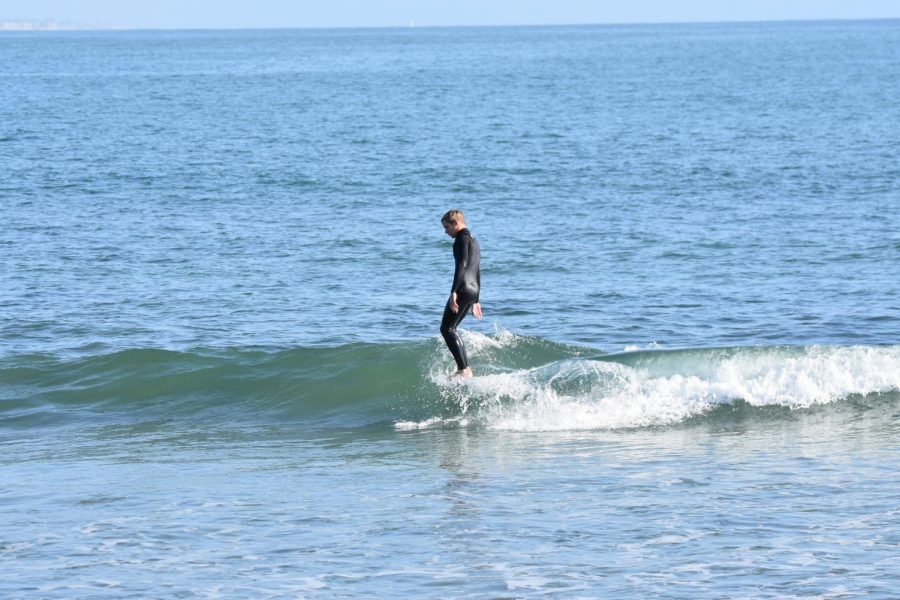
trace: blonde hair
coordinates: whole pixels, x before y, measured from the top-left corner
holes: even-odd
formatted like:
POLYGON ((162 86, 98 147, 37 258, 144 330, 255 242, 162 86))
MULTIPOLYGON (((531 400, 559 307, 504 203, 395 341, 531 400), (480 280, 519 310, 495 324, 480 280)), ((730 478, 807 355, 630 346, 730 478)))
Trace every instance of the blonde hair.
POLYGON ((456 209, 451 209, 444 214, 441 220, 442 223, 447 223, 455 221, 465 222, 464 214, 460 210, 456 209))

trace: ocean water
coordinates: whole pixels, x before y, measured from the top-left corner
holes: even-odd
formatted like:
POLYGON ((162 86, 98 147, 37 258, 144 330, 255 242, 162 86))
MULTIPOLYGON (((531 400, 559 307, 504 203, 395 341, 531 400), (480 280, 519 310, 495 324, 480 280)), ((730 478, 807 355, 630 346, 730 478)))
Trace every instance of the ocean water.
POLYGON ((900 21, 507 28, 2 33, 0 52, 0 596, 12 598, 194 597, 645 598, 897 598, 900 592, 900 21), (452 275, 451 245, 438 220, 451 207, 461 208, 481 245, 484 320, 463 322, 476 378, 460 382, 437 330, 452 275))

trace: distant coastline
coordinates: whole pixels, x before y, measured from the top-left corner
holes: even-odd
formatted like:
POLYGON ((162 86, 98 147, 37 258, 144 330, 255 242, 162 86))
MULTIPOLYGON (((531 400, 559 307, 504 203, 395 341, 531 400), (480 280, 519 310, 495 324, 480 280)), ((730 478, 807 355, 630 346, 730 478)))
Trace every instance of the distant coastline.
POLYGON ((26 20, 0 19, 0 32, 45 31, 74 31, 133 30, 184 31, 207 30, 211 31, 272 30, 334 30, 357 29, 371 30, 376 29, 421 28, 425 29, 488 28, 536 28, 559 27, 611 27, 658 26, 738 25, 808 23, 883 22, 900 21, 900 17, 888 17, 779 19, 767 20, 695 20, 673 21, 616 21, 591 23, 587 22, 517 23, 495 23, 473 24, 469 23, 421 25, 414 21, 395 24, 363 25, 331 25, 321 24, 266 26, 166 26, 158 26, 111 24, 88 24, 61 22, 50 18, 26 20))
POLYGON ((108 24, 99 25, 95 24, 90 25, 61 22, 51 19, 42 19, 38 20, 0 20, 0 31, 73 31, 96 30, 120 30, 135 29, 131 26, 108 24))

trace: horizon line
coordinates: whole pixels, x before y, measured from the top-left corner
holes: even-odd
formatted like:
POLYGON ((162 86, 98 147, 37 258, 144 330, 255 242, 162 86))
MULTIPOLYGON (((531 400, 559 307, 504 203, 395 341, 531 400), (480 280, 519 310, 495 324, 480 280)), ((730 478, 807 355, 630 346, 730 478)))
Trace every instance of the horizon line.
POLYGON ((236 27, 222 26, 146 26, 119 24, 85 24, 57 21, 50 19, 29 20, 25 19, 0 19, 0 23, 53 23, 60 28, 18 29, 7 29, 0 27, 0 33, 78 32, 95 31, 240 31, 293 30, 379 30, 416 29, 517 28, 587 27, 624 26, 701 25, 734 24, 791 23, 860 22, 873 21, 900 21, 900 15, 891 17, 837 17, 769 19, 699 20, 671 21, 619 21, 580 23, 533 23, 481 24, 438 24, 420 25, 412 21, 406 25, 304 25, 236 27))

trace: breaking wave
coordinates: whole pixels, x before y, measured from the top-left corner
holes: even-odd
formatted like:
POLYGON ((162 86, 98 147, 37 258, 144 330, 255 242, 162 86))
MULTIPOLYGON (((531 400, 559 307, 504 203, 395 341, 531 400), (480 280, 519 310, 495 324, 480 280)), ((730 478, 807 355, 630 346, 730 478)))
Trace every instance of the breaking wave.
POLYGON ((468 380, 453 379, 454 364, 439 338, 394 344, 355 343, 331 348, 303 348, 275 351, 245 349, 176 351, 157 349, 134 349, 77 358, 29 354, 0 359, 0 427, 18 428, 113 420, 136 421, 153 419, 263 423, 295 423, 299 427, 352 427, 387 425, 403 431, 446 426, 525 431, 616 429, 673 425, 724 411, 793 410, 857 399, 896 401, 900 387, 900 346, 741 347, 708 349, 633 349, 608 355, 592 349, 499 331, 492 335, 464 332, 477 376, 468 380))

